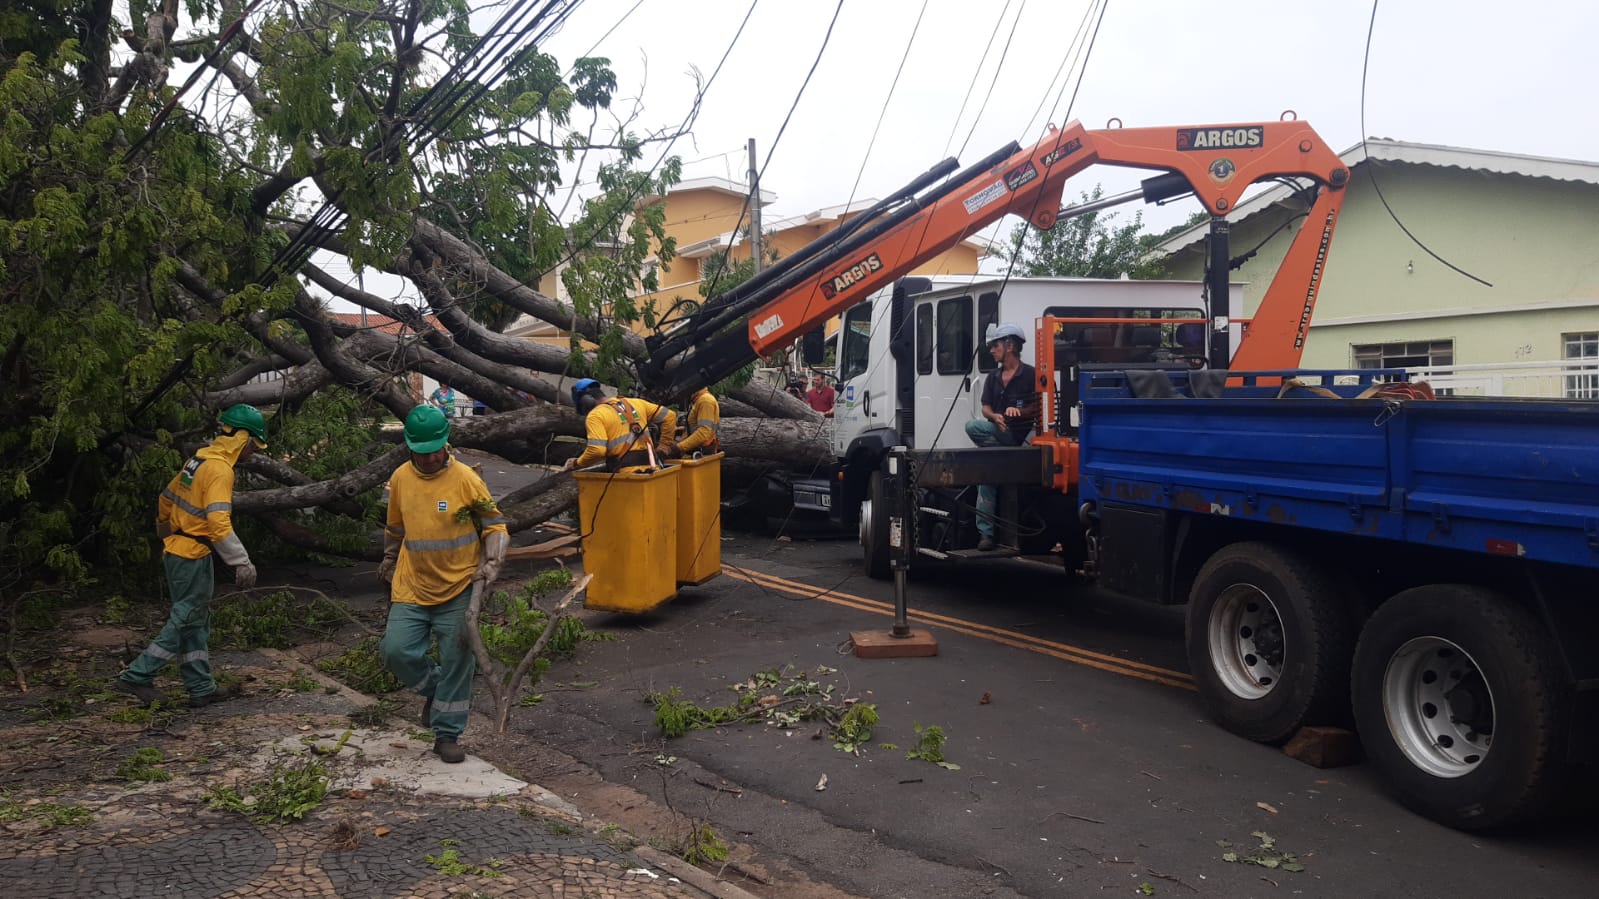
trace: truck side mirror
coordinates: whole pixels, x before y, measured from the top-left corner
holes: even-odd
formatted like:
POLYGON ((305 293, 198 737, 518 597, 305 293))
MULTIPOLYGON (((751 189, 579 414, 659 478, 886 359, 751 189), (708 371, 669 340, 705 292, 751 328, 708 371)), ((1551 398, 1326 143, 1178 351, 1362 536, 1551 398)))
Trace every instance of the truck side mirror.
POLYGON ((817 328, 804 334, 801 339, 802 360, 808 366, 821 366, 825 361, 825 333, 824 328, 817 328))

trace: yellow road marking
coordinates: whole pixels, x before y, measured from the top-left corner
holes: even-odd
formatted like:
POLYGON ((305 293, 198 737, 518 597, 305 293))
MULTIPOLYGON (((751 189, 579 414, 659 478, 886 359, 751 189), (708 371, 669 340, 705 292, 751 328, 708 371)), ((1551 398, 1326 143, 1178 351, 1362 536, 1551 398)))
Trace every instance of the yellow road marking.
MULTIPOLYGON (((1112 673, 1188 690, 1195 690, 1191 676, 1182 672, 1095 652, 1078 647, 939 614, 909 610, 909 619, 1019 649, 1035 652, 1058 659, 1112 673)), ((890 604, 834 590, 828 591, 818 587, 751 570, 723 567, 723 573, 742 581, 783 592, 889 617, 894 616, 894 607, 890 604)))
MULTIPOLYGON (((1099 670, 1187 690, 1196 690, 1192 677, 1183 672, 1096 652, 1079 647, 940 614, 908 610, 908 617, 922 623, 1099 670)), ((834 590, 829 590, 753 570, 724 566, 723 573, 738 580, 797 596, 824 601, 837 605, 893 618, 893 604, 834 590)), ((571 530, 560 525, 545 523, 548 529, 571 530)))

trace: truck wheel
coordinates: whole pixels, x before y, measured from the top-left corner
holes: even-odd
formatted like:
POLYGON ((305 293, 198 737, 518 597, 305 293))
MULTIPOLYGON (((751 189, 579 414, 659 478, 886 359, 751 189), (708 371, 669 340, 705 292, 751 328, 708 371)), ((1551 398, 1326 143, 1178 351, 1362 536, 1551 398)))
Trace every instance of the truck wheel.
POLYGON ((1191 590, 1186 622, 1186 651, 1201 698, 1211 716, 1227 730, 1258 742, 1275 743, 1286 739, 1306 724, 1340 723, 1348 718, 1348 673, 1355 633, 1345 604, 1348 594, 1323 567, 1296 553, 1263 543, 1245 542, 1219 549, 1201 568, 1191 590))
POLYGON ((1557 661, 1558 651, 1537 619, 1529 612, 1489 589, 1466 585, 1431 585, 1404 591, 1380 606, 1365 626, 1354 656, 1352 690, 1357 725, 1366 754, 1404 805, 1439 822, 1461 830, 1478 831, 1532 820, 1553 806, 1564 779, 1559 748, 1566 732, 1569 705, 1557 661))
POLYGON ((886 512, 887 506, 882 472, 874 471, 870 476, 868 498, 861 506, 859 529, 860 542, 862 546, 865 573, 873 579, 887 580, 891 574, 886 512))

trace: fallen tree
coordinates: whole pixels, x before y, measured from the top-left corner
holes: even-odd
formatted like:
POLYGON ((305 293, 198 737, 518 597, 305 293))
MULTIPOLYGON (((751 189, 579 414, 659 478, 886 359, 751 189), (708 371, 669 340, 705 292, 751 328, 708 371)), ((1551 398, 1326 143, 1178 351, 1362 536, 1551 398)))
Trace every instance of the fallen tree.
MULTIPOLYGON (((577 4, 560 0, 476 34, 465 6, 314 1, 286 6, 224 0, 212 15, 165 0, 158 7, 84 0, 83 9, 28 22, 0 51, 0 268, 0 566, 0 586, 86 578, 90 567, 145 560, 153 550, 148 517, 154 495, 228 404, 248 401, 270 414, 271 456, 244 467, 233 509, 292 546, 369 558, 383 482, 405 457, 395 425, 419 400, 420 378, 452 384, 493 413, 456 420, 452 443, 520 463, 559 465, 575 448, 554 438, 583 434, 565 394, 573 378, 594 376, 623 392, 635 391, 652 311, 632 299, 657 287, 653 264, 673 260, 660 205, 639 202, 671 187, 679 166, 668 150, 694 119, 639 132, 640 107, 613 109, 616 80, 602 57, 558 62, 537 47, 577 4), (505 334, 516 323, 542 323, 570 337, 563 347, 505 334), (181 85, 168 84, 176 54, 200 70, 181 85), (142 30, 114 32, 117 16, 142 30), (585 196, 563 184, 596 184, 585 196), (483 53, 498 41, 511 52, 483 53)), ((825 420, 775 387, 722 384, 729 472, 812 468, 827 454, 825 420)), ((562 478, 506 507, 516 530, 571 507, 571 478, 562 478)))

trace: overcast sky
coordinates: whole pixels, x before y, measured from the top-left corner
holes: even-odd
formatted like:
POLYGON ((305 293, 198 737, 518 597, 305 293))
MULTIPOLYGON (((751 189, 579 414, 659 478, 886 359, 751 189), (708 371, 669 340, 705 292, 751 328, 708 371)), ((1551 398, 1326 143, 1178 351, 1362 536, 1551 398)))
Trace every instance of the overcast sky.
MULTIPOLYGON (((762 186, 777 195, 766 220, 890 192, 949 154, 969 163, 1012 140, 1035 142, 1062 89, 1057 75, 1091 4, 1085 0, 926 0, 886 0, 847 0, 814 76, 775 151, 778 129, 820 47, 836 0, 759 0, 742 36, 708 94, 692 135, 675 145, 688 177, 714 175, 745 181, 747 139, 755 138, 761 159, 773 152, 762 186), (894 75, 911 45, 896 87, 894 75)), ((1339 152, 1360 139, 1361 70, 1371 3, 1328 0, 1110 0, 1071 115, 1093 129, 1118 116, 1127 127, 1273 120, 1291 108, 1339 152)), ((1599 160, 1599 121, 1592 115, 1594 86, 1599 84, 1599 4, 1572 0, 1486 3, 1479 0, 1383 0, 1378 9, 1367 90, 1366 129, 1370 136, 1555 157, 1599 160)), ((636 0, 588 0, 545 47, 564 64, 598 44, 595 55, 609 56, 619 76, 619 97, 642 102, 641 126, 680 122, 693 96, 692 68, 709 77, 750 5, 750 0, 643 0, 611 35, 601 40, 636 0)), ((1105 167, 1084 171, 1066 188, 1069 201, 1101 180, 1109 193, 1132 188, 1139 176, 1105 167)), ((1146 213, 1146 222, 1164 227, 1199 207, 1191 201, 1146 213)), ((1064 121, 1064 99, 1051 120, 1064 121)))

